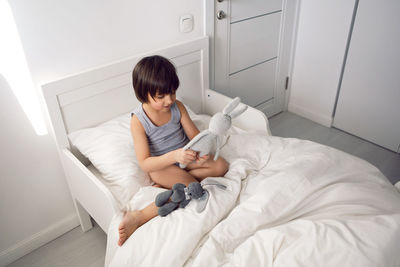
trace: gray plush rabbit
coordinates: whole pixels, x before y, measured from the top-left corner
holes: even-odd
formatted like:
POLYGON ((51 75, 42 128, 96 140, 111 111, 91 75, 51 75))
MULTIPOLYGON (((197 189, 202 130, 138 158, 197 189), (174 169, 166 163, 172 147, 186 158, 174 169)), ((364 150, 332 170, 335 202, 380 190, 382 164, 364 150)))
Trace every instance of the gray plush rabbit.
MULTIPOLYGON (((168 190, 157 195, 155 201, 156 206, 159 207, 158 214, 163 217, 169 214, 173 211, 178 208, 185 208, 188 203, 193 199, 200 199, 205 192, 199 182, 191 182, 187 187, 183 184, 179 183, 174 184, 171 190, 168 190)), ((208 192, 206 196, 208 200, 208 192)))
MULTIPOLYGON (((214 161, 218 158, 220 149, 219 139, 218 137, 226 133, 230 128, 232 123, 232 119, 240 115, 246 110, 248 106, 244 105, 236 110, 234 109, 240 104, 240 98, 236 97, 224 108, 222 114, 221 112, 217 113, 212 117, 210 121, 209 128, 201 132, 192 139, 183 149, 185 150, 190 149, 194 151, 198 152, 200 157, 214 152, 214 161)), ((187 165, 180 164, 180 168, 185 168, 187 165)))

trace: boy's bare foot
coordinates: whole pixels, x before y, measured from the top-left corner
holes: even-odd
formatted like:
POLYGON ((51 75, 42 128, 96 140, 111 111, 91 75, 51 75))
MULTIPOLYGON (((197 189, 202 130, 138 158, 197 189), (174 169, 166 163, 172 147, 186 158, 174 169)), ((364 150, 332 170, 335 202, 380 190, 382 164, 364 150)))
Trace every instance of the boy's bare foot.
POLYGON ((119 237, 118 244, 120 246, 129 238, 136 229, 140 227, 140 218, 141 214, 140 211, 129 211, 125 213, 123 218, 118 228, 119 233, 119 237))

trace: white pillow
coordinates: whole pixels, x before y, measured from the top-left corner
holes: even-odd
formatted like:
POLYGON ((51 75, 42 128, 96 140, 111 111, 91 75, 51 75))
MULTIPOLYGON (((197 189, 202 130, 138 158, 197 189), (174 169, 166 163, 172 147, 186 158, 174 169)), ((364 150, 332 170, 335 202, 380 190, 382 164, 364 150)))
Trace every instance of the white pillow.
POLYGON ((92 128, 87 128, 70 133, 68 136, 72 144, 85 156, 89 159, 94 166, 102 175, 104 179, 103 181, 113 194, 117 201, 121 210, 125 210, 126 205, 134 194, 143 186, 151 185, 151 180, 147 173, 143 172, 139 166, 134 149, 132 137, 130 131, 130 114, 125 114, 92 128))

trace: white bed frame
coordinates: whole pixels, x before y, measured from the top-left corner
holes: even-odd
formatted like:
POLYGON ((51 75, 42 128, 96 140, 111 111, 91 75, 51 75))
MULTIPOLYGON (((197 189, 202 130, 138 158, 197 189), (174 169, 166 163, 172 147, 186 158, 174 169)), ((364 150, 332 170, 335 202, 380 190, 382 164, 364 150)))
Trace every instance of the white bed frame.
MULTIPOLYGON (((131 72, 136 63, 144 56, 155 54, 161 55, 173 61, 177 69, 181 84, 178 91, 178 97, 195 112, 212 115, 220 111, 231 99, 214 91, 209 89, 209 42, 207 36, 171 46, 164 49, 125 59, 102 66, 55 81, 42 85, 43 94, 46 102, 54 134, 62 163, 83 231, 88 231, 92 227, 91 216, 106 233, 113 216, 118 210, 117 202, 108 189, 102 182, 101 174, 80 154, 72 151, 67 135, 71 132, 80 129, 94 126, 130 111, 139 104, 134 94, 131 83, 131 72)), ((250 107, 246 112, 233 121, 234 125, 251 132, 270 134, 267 117, 261 112, 250 107)))

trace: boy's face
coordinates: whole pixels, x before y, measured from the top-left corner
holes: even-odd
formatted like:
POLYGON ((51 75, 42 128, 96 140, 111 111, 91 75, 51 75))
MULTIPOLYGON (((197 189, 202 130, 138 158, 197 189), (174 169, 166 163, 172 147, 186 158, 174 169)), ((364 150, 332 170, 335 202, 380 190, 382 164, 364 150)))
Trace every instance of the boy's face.
POLYGON ((160 111, 169 111, 171 107, 171 106, 176 100, 176 95, 175 93, 171 94, 165 94, 165 95, 157 93, 154 97, 154 99, 149 93, 148 96, 148 102, 151 107, 155 110, 160 111))

